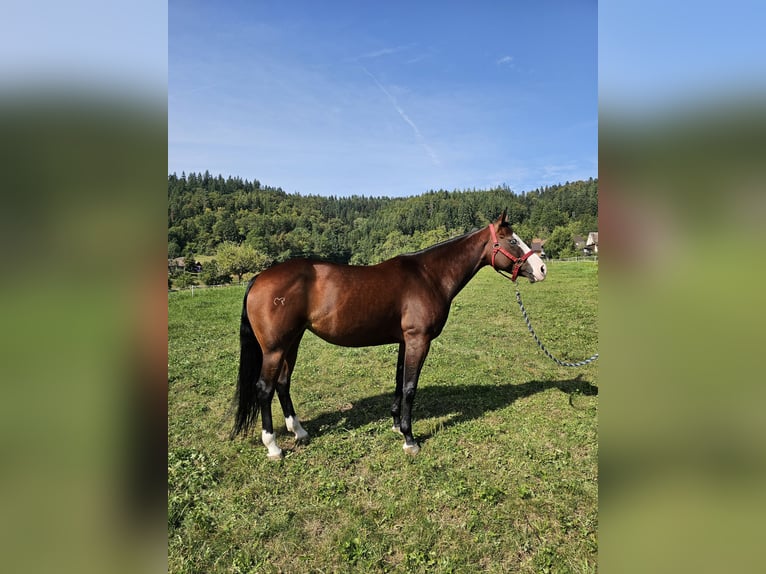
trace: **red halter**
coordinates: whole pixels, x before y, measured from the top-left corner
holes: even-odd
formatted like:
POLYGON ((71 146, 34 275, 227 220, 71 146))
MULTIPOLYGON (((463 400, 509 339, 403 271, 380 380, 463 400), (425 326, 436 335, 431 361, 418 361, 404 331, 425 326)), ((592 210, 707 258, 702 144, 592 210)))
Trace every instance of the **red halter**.
POLYGON ((493 245, 491 260, 492 267, 497 271, 502 274, 502 270, 495 268, 495 257, 498 252, 501 253, 514 263, 510 279, 515 282, 515 281, 522 266, 527 259, 535 253, 531 249, 520 257, 516 257, 506 250, 499 244, 495 230, 494 225, 490 223, 489 228, 493 245))

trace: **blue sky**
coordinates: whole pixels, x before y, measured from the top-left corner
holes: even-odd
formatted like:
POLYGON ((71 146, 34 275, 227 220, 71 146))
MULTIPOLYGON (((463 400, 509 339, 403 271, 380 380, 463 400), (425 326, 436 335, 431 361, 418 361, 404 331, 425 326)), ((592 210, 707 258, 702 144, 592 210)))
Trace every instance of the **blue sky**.
POLYGON ((760 0, 702 0, 693 3, 662 0, 608 0, 599 3, 599 79, 600 105, 624 115, 642 117, 712 101, 724 104, 733 96, 755 94, 762 99, 766 84, 766 44, 763 40, 763 27, 766 20, 766 5, 760 0))
POLYGON ((213 3, 170 0, 168 16, 168 156, 169 172, 209 171, 214 174, 234 175, 305 194, 414 196, 430 189, 485 188, 505 183, 518 192, 545 185, 597 176, 597 5, 595 1, 523 2, 272 2, 250 1, 213 3))

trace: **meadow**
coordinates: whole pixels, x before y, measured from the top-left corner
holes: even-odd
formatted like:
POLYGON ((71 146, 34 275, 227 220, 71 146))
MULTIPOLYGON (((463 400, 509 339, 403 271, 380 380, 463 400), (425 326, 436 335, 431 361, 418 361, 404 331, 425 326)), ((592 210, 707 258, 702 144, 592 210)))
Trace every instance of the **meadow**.
MULTIPOLYGON (((228 440, 239 353, 238 331, 244 285, 168 294, 168 549, 169 573, 486 572, 595 572, 597 559, 598 447, 598 362, 577 369, 558 367, 537 348, 520 315, 512 283, 485 267, 454 300, 445 331, 433 343, 421 376, 413 410, 414 434, 422 449, 414 459, 402 451, 402 438, 391 430, 390 408, 393 396, 397 346, 352 349, 333 346, 307 332, 301 345, 291 391, 296 410, 311 439, 308 445, 294 445, 275 397, 272 409, 278 441, 286 455, 281 462, 268 461, 259 434, 228 440)), ((548 349, 565 361, 577 361, 598 351, 598 263, 550 261, 547 281, 532 285, 522 279, 520 289, 532 323, 548 349)))

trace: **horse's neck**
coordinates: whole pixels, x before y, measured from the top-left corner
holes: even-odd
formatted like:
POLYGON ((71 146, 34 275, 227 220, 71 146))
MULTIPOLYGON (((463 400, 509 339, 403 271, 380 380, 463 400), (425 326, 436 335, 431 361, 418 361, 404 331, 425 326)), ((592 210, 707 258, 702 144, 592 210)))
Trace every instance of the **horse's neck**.
POLYGON ((479 230, 460 237, 454 240, 436 246, 421 253, 423 268, 448 299, 452 300, 476 273, 486 263, 483 259, 483 253, 486 242, 483 237, 483 230, 479 230))

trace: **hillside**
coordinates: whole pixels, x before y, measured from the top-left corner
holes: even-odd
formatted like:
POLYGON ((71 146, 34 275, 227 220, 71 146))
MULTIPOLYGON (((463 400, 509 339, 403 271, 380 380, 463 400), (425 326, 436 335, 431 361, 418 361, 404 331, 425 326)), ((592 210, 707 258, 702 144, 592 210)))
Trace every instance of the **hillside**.
POLYGON ((227 241, 249 244, 276 262, 300 255, 358 264, 373 263, 402 252, 415 250, 484 225, 506 208, 517 232, 524 238, 548 238, 560 227, 570 235, 598 231, 598 180, 576 181, 519 194, 504 186, 486 190, 430 191, 419 196, 400 198, 355 196, 347 197, 325 197, 287 193, 283 190, 234 177, 213 176, 207 172, 168 176, 168 257, 213 254, 220 243, 227 241))

